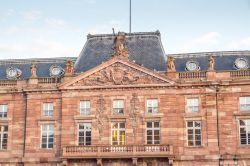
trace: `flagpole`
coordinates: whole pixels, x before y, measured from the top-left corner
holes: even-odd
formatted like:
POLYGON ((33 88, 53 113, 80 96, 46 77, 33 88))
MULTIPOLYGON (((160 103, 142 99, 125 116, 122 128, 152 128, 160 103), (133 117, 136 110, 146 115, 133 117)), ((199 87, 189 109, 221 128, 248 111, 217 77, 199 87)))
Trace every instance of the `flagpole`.
POLYGON ((131 0, 130 1, 130 12, 129 16, 130 14, 129 19, 129 31, 131 34, 131 18, 132 8, 131 10, 132 6, 131 8, 132 3, 131 5, 131 0))

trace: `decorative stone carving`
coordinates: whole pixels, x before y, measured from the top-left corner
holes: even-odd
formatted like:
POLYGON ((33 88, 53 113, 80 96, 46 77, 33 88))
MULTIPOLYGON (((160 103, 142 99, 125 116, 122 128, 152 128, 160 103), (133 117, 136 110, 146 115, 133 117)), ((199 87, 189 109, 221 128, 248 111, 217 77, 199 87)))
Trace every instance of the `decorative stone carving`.
POLYGON ((65 67, 65 76, 73 76, 74 74, 74 64, 72 60, 70 59, 68 59, 65 67))
POLYGON ((151 75, 135 69, 129 66, 123 64, 119 62, 116 63, 105 68, 87 77, 82 79, 71 85, 72 86, 98 86, 119 85, 125 85, 144 84, 153 84, 166 83, 165 81, 158 79, 158 78, 151 75))
POLYGON ((105 104, 105 101, 102 95, 100 96, 99 97, 97 101, 97 108, 96 106, 97 110, 96 112, 97 126, 99 134, 99 140, 100 142, 103 136, 103 132, 104 120, 105 104))
POLYGON ((209 71, 213 71, 214 70, 215 60, 213 56, 210 56, 208 60, 209 64, 208 62, 208 69, 209 71))
POLYGON ((131 100, 130 101, 130 113, 129 113, 132 124, 133 131, 134 141, 136 138, 137 131, 138 121, 140 112, 140 108, 139 104, 140 105, 138 96, 134 93, 131 95, 133 96, 131 100))
POLYGON ((35 64, 32 64, 30 68, 31 70, 31 77, 29 78, 37 78, 37 69, 35 64))
POLYGON ((125 33, 119 32, 117 36, 116 37, 115 41, 115 45, 114 49, 115 51, 113 55, 114 56, 118 56, 128 58, 129 56, 128 48, 125 45, 125 33))
POLYGON ((169 58, 168 56, 167 63, 167 71, 170 72, 175 72, 176 71, 175 66, 175 62, 174 64, 175 59, 174 58, 170 56, 169 58))

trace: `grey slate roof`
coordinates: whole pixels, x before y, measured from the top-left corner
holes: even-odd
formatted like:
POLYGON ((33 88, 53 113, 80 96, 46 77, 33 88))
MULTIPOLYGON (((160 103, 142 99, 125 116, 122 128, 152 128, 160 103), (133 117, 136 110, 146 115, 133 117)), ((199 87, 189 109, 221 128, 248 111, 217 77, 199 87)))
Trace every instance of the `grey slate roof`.
POLYGON ((208 68, 208 59, 210 56, 214 56, 215 58, 215 70, 236 70, 235 66, 234 68, 234 63, 237 58, 246 58, 250 64, 250 51, 246 50, 247 51, 228 51, 208 52, 191 53, 175 54, 169 54, 166 56, 172 56, 176 59, 175 60, 176 71, 187 71, 185 70, 186 66, 186 62, 189 60, 194 60, 198 62, 200 67, 200 70, 207 70, 208 68))
MULTIPOLYGON (((138 64, 153 70, 162 71, 166 71, 166 62, 164 50, 161 42, 159 30, 155 32, 125 34, 125 44, 129 51, 129 59, 134 61, 138 64)), ((88 70, 109 59, 115 50, 113 50, 115 43, 115 35, 111 34, 104 35, 88 35, 88 39, 75 64, 75 69, 77 73, 80 73, 88 70)))
MULTIPOLYGON (((189 60, 194 60, 198 62, 201 70, 207 70, 208 66, 208 60, 209 56, 215 56, 215 70, 236 70, 234 64, 235 60, 240 57, 241 58, 246 58, 250 64, 250 51, 229 51, 207 52, 191 53, 173 54, 169 54, 165 55, 162 45, 160 37, 160 33, 157 31, 155 32, 137 33, 125 34, 126 39, 125 44, 128 47, 130 55, 129 59, 134 61, 138 64, 153 70, 162 71, 166 71, 166 58, 169 56, 173 56, 175 59, 176 72, 186 71, 186 62, 189 60)), ((109 59, 114 52, 113 48, 115 43, 115 35, 111 34, 106 34, 104 35, 88 35, 87 41, 85 45, 78 58, 76 57, 48 58, 26 59, 0 60, 0 80, 4 80, 7 79, 6 74, 6 69, 9 67, 14 67, 18 68, 22 71, 22 75, 20 79, 28 79, 31 75, 30 71, 30 67, 33 62, 37 65, 37 77, 50 77, 49 73, 49 69, 52 65, 56 65, 61 66, 63 69, 68 59, 72 59, 75 63, 75 72, 80 73, 88 70, 96 66, 109 59)))
POLYGON ((69 57, 66 57, 62 58, 56 58, 30 59, 18 59, 4 60, 0 60, 0 80, 4 80, 7 79, 6 74, 6 69, 9 67, 15 67, 21 70, 22 72, 21 78, 19 79, 26 79, 30 77, 31 76, 30 67, 32 63, 35 63, 37 67, 37 76, 40 77, 50 77, 49 72, 49 68, 53 65, 62 66, 60 67, 64 68, 66 63, 68 59, 72 59, 74 61, 77 59, 75 58, 69 57))

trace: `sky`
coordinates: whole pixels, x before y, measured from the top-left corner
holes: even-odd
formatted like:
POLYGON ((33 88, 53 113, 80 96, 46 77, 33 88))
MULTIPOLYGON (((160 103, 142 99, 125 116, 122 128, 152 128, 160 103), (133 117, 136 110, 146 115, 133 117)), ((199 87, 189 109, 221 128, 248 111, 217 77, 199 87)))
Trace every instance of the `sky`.
MULTIPOLYGON (((87 39, 87 34, 95 34, 112 33, 112 27, 117 31, 129 32, 129 0, 0 0, 0 59, 40 58, 57 57, 77 57, 82 49, 87 39)), ((132 32, 153 32, 157 30, 161 31, 161 38, 166 54, 215 51, 250 50, 250 0, 132 0, 132 32)))

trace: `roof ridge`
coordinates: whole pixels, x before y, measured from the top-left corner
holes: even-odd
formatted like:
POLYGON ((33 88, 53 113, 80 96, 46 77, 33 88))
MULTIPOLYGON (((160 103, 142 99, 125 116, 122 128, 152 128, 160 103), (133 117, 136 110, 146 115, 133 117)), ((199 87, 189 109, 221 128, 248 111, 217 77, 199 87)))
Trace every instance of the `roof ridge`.
POLYGON ((213 55, 218 56, 223 56, 238 55, 238 56, 243 55, 249 55, 250 57, 250 50, 240 50, 236 51, 218 51, 202 52, 186 53, 181 53, 171 54, 167 54, 167 56, 180 57, 198 57, 209 56, 213 55))
POLYGON ((52 58, 36 58, 20 59, 4 59, 0 60, 0 65, 5 64, 19 64, 40 63, 49 63, 54 62, 56 63, 65 62, 69 59, 73 60, 71 61, 76 61, 77 57, 56 57, 52 58))
MULTIPOLYGON (((155 35, 160 36, 160 31, 158 30, 154 32, 137 32, 129 33, 125 33, 125 36, 135 36, 142 35, 140 36, 144 35, 142 36, 147 35, 155 35)), ((95 38, 104 37, 114 37, 118 34, 116 33, 114 34, 89 34, 87 35, 87 39, 95 38)))

